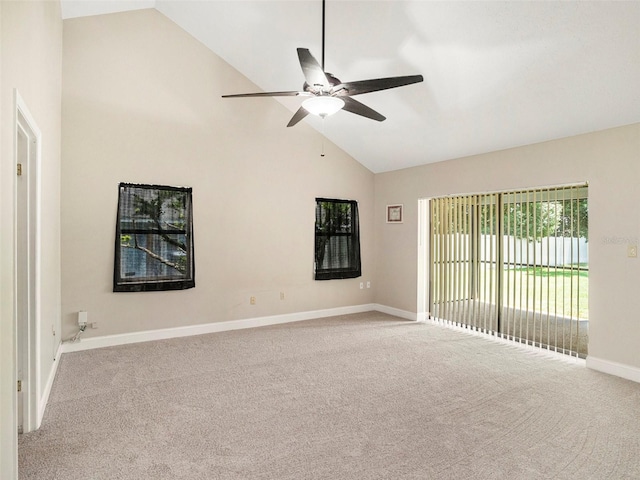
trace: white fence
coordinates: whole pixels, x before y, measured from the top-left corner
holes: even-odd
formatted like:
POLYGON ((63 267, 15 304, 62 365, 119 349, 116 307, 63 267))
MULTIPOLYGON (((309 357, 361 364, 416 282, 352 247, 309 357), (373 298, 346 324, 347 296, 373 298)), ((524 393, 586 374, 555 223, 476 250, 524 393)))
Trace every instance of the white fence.
MULTIPOLYGON (((558 267, 568 265, 588 264, 588 243, 584 238, 566 237, 545 237, 538 241, 531 241, 510 236, 504 236, 503 259, 506 264, 519 264, 558 267)), ((454 249, 458 252, 457 257, 458 261, 470 261, 469 242, 469 235, 463 234, 449 234, 443 236, 439 235, 438 244, 446 243, 448 250, 454 249)), ((480 261, 488 261, 492 258, 496 258, 496 237, 491 235, 481 235, 479 250, 480 261)), ((434 254, 437 262, 438 254, 437 250, 434 254)))
POLYGON ((505 263, 526 264, 533 264, 541 266, 560 266, 567 265, 588 264, 588 243, 584 238, 566 237, 545 237, 538 241, 530 241, 509 236, 504 236, 504 244, 503 257, 505 263))

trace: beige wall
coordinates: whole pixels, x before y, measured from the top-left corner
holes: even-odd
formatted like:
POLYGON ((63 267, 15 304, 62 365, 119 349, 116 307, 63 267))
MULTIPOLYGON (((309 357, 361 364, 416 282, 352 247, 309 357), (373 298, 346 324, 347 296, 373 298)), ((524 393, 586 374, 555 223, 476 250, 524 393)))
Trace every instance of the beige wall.
POLYGON ((0 222, 1 229, 0 240, 0 439, 0 478, 15 479, 16 471, 15 375, 14 280, 14 197, 15 193, 14 128, 14 88, 17 88, 42 133, 41 196, 41 326, 39 339, 41 348, 41 391, 43 390, 54 365, 53 358, 59 341, 60 327, 60 160, 62 24, 58 2, 46 1, 1 1, 0 6, 1 27, 0 130, 0 193, 1 197, 0 222))
POLYGON ((291 113, 272 99, 222 99, 221 94, 260 90, 201 44, 155 10, 64 20, 63 98, 62 245, 62 309, 64 338, 76 332, 76 311, 88 310, 90 322, 98 321, 99 330, 87 330, 86 336, 107 335, 371 303, 373 290, 360 290, 359 283, 373 275, 373 174, 333 145, 328 145, 325 158, 320 157, 321 137, 304 123, 286 129, 291 113), (196 289, 170 292, 112 293, 115 222, 119 181, 193 187, 196 289), (315 196, 355 199, 359 202, 364 276, 360 279, 318 282, 312 280, 315 196), (250 296, 256 296, 256 305, 249 305, 250 296))
POLYGON ((377 271, 382 273, 376 279, 376 302, 412 312, 417 312, 417 271, 418 199, 448 195, 567 184, 589 181, 589 238, 590 272, 589 303, 590 317, 589 356, 640 368, 638 349, 640 342, 640 258, 627 258, 627 244, 640 242, 640 223, 637 208, 640 202, 640 123, 629 126, 528 146, 377 175, 375 179, 375 227, 377 271), (384 224, 384 206, 392 203, 405 203, 405 222, 401 225, 384 224))

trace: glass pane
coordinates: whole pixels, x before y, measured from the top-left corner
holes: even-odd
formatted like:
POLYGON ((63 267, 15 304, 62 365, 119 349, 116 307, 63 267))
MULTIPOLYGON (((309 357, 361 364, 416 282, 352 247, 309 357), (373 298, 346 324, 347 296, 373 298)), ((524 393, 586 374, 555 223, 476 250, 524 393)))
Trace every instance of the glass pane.
POLYGON ((120 184, 117 233, 116 270, 114 291, 181 289, 193 287, 193 246, 191 240, 192 227, 191 218, 191 188, 120 184), (169 285, 172 282, 188 282, 169 285), (135 288, 126 286, 136 284, 135 288))

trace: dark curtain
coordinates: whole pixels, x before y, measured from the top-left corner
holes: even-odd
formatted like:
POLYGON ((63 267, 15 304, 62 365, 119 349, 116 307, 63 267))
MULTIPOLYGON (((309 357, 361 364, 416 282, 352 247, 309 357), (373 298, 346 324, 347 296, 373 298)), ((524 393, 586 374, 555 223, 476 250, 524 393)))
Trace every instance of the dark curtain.
POLYGON ((361 276, 358 206, 356 201, 320 198, 316 198, 315 245, 315 280, 323 280, 353 278, 361 276))
POLYGON ((195 287, 192 211, 192 189, 187 187, 177 187, 120 183, 115 241, 114 282, 113 291, 120 292, 175 290, 191 288, 195 287))

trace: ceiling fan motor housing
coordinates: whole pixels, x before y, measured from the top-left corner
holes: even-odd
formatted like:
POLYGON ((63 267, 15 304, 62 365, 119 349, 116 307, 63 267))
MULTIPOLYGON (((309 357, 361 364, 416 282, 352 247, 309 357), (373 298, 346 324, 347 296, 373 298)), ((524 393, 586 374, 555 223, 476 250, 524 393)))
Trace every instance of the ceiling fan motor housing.
POLYGON ((325 90, 325 85, 317 84, 311 85, 305 81, 303 85, 303 91, 311 93, 315 95, 330 95, 335 93, 334 88, 342 83, 340 80, 330 73, 324 72, 329 84, 331 88, 329 90, 325 90))

